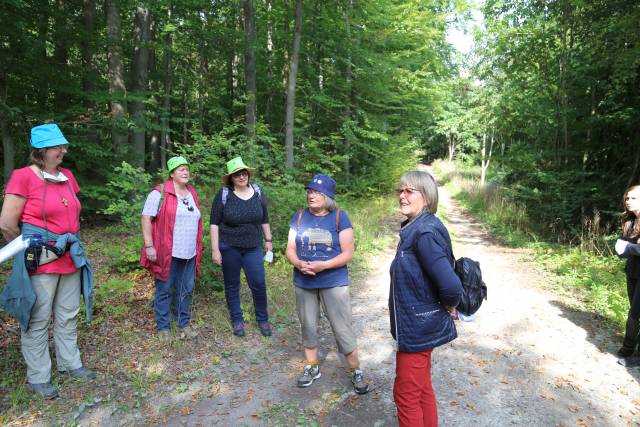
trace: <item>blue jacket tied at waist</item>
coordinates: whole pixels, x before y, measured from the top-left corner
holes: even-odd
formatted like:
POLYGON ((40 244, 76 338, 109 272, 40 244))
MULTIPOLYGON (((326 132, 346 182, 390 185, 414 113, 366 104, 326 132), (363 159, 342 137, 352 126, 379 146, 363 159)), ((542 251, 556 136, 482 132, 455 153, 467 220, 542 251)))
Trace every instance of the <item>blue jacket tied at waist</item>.
POLYGON ((421 214, 412 221, 405 221, 400 232, 400 240, 395 257, 390 267, 391 283, 389 302, 392 337, 396 339, 399 351, 408 352, 418 352, 437 347, 451 341, 457 337, 455 325, 446 307, 456 307, 462 294, 462 284, 453 269, 454 262, 449 234, 440 220, 431 213, 426 212, 421 214))
MULTIPOLYGON (((24 260, 24 250, 15 255, 11 274, 7 283, 0 295, 0 306, 7 312, 18 320, 23 330, 28 330, 32 308, 36 301, 36 297, 24 260)), ((21 229, 22 234, 25 239, 38 234, 45 236, 52 241, 56 241, 55 247, 63 253, 68 249, 75 266, 81 270, 81 288, 84 298, 87 322, 92 321, 93 285, 93 271, 80 240, 79 234, 67 233, 59 235, 28 223, 23 223, 21 229)))

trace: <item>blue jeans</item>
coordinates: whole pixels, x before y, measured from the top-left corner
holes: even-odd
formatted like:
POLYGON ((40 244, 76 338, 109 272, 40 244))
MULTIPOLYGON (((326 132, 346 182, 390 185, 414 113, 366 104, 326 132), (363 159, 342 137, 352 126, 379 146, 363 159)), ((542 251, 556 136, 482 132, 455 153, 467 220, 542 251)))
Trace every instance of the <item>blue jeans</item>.
POLYGON ((267 295, 262 247, 248 248, 241 248, 227 245, 220 241, 220 249, 222 257, 222 267, 224 279, 226 301, 230 315, 232 324, 240 322, 244 320, 240 302, 240 270, 243 269, 250 289, 252 293, 256 321, 260 322, 268 320, 267 304, 267 295))
POLYGON ((158 330, 170 330, 170 310, 172 304, 174 320, 179 328, 183 328, 189 325, 191 316, 190 309, 195 280, 195 271, 196 257, 189 259, 183 259, 172 257, 168 280, 164 281, 157 279, 155 281, 156 288, 154 301, 156 325, 158 330))

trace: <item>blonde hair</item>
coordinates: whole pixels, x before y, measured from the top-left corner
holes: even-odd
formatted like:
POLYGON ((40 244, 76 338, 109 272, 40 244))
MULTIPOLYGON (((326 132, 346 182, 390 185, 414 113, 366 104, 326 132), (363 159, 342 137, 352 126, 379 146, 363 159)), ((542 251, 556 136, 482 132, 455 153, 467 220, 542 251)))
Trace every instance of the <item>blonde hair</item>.
POLYGON ((412 187, 417 189, 422 195, 425 202, 425 210, 434 214, 437 212, 438 204, 438 194, 437 183, 431 174, 427 172, 414 170, 406 173, 400 178, 400 186, 412 187))
POLYGON ((640 190, 640 185, 635 185, 628 188, 625 192, 623 196, 622 201, 623 207, 625 211, 623 218, 622 235, 626 238, 637 239, 640 235, 640 219, 636 217, 634 213, 629 211, 626 207, 626 199, 628 195, 631 191, 640 190))

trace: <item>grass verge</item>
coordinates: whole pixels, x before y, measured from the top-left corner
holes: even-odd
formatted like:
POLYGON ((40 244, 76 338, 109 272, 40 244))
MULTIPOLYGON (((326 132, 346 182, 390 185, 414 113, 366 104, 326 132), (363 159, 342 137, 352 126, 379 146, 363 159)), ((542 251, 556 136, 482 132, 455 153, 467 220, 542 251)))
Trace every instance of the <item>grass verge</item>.
POLYGON ((628 309, 628 303, 626 293, 626 280, 623 271, 624 261, 615 256, 611 250, 611 245, 617 236, 593 236, 584 239, 577 245, 558 244, 546 241, 534 231, 530 224, 530 216, 535 215, 507 198, 499 187, 490 184, 479 186, 480 167, 470 167, 462 164, 438 161, 432 165, 435 173, 453 197, 467 210, 487 225, 494 236, 500 239, 509 246, 532 249, 536 260, 549 274, 550 281, 549 287, 557 293, 570 294, 573 298, 573 308, 592 313, 604 321, 606 325, 618 331, 623 331, 628 309))

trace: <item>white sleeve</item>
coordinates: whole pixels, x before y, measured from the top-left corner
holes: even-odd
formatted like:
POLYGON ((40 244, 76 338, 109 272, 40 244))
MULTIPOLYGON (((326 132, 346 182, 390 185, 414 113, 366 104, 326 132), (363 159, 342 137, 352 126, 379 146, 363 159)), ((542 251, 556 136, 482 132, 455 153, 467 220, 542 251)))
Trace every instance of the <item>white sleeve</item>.
POLYGON ((142 215, 150 216, 155 217, 157 214, 160 206, 159 206, 161 194, 158 190, 153 190, 148 195, 143 208, 142 215))

